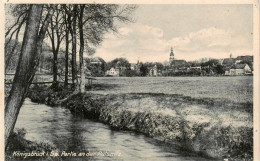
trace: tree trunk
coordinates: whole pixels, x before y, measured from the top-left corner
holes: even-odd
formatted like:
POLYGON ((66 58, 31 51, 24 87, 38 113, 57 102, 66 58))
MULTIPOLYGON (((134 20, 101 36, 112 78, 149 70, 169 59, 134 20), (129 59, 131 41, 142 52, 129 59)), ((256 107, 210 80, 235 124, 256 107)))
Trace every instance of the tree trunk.
POLYGON ((57 80, 58 70, 57 66, 58 62, 58 52, 59 51, 55 50, 53 52, 53 87, 57 87, 58 81, 57 80))
POLYGON ((27 81, 29 81, 31 76, 29 71, 33 70, 32 66, 34 63, 34 56, 37 50, 37 39, 39 28, 42 12, 42 5, 31 5, 30 8, 29 17, 27 21, 23 41, 20 57, 13 83, 12 88, 5 107, 5 146, 6 146, 8 142, 8 138, 13 130, 16 121, 21 107, 26 95, 30 82, 27 81))
POLYGON ((80 42, 79 61, 80 59, 80 73, 81 77, 80 84, 80 91, 81 93, 85 92, 85 78, 84 61, 83 57, 84 49, 84 43, 83 26, 83 14, 85 5, 81 5, 80 8, 80 13, 78 22, 79 26, 80 42))
POLYGON ((68 85, 68 78, 69 70, 68 72, 69 66, 69 37, 70 33, 69 35, 71 29, 70 28, 70 20, 71 18, 70 13, 68 13, 66 6, 67 5, 63 5, 63 6, 65 10, 64 18, 65 20, 65 29, 66 27, 65 40, 66 45, 65 54, 65 74, 64 87, 67 87, 68 85))
MULTIPOLYGON (((55 46, 55 42, 54 29, 53 20, 51 20, 51 35, 50 35, 52 47, 53 57, 52 65, 53 81, 52 86, 54 89, 57 85, 57 57, 58 53, 56 48, 55 46)), ((58 45, 57 43, 56 45, 58 45)))
POLYGON ((42 49, 42 43, 46 33, 48 26, 50 20, 53 14, 54 6, 52 4, 45 19, 42 25, 40 32, 38 34, 40 22, 41 21, 42 11, 43 5, 31 5, 29 11, 29 16, 27 20, 21 51, 17 68, 16 67, 16 72, 10 93, 5 106, 5 149, 7 146, 9 137, 14 128, 19 112, 27 93, 29 87, 33 79, 39 60, 42 49))
POLYGON ((67 87, 68 85, 68 69, 69 63, 68 65, 69 61, 69 32, 70 31, 66 30, 66 38, 65 36, 66 40, 66 47, 65 51, 66 49, 65 54, 65 76, 64 87, 67 87))
POLYGON ((78 83, 75 84, 76 81, 77 83, 77 71, 76 56, 76 48, 77 44, 76 37, 77 36, 76 33, 76 21, 77 17, 76 19, 77 13, 77 6, 75 3, 73 10, 72 26, 72 35, 71 33, 72 39, 72 74, 73 86, 77 91, 77 85, 78 83))

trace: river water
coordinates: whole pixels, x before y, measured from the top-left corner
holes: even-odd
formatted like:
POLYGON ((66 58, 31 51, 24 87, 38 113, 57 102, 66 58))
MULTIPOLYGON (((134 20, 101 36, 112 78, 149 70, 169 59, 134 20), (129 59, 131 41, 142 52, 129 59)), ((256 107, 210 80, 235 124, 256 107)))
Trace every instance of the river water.
MULTIPOLYGON (((188 161, 198 161, 209 160, 194 155, 185 153, 181 151, 178 145, 168 145, 164 143, 134 132, 124 131, 117 131, 113 130, 107 125, 86 119, 74 117, 67 109, 60 107, 51 107, 41 104, 32 103, 29 99, 26 99, 20 111, 18 119, 15 128, 23 128, 27 131, 25 138, 32 141, 41 142, 47 142, 57 147, 60 151, 73 152, 79 153, 82 152, 94 155, 92 156, 77 158, 77 160, 155 160, 188 161), (113 156, 106 156, 108 155, 115 155, 113 156)), ((71 157, 64 157, 64 160, 72 160, 71 157)), ((72 159, 76 160, 76 157, 72 159)))

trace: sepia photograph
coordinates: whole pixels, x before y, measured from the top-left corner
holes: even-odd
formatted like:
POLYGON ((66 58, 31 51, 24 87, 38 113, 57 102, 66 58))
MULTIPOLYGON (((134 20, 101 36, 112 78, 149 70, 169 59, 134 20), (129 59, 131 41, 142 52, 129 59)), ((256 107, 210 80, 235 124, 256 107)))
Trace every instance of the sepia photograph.
POLYGON ((212 3, 187 1, 168 1, 164 3, 160 1, 132 1, 83 1, 46 2, 42 1, 22 3, 10 0, 3 3, 3 13, 1 17, 4 27, 1 32, 3 50, 1 71, 3 84, 2 91, 3 127, 3 159, 7 161, 66 161, 111 160, 130 161, 134 160, 175 161, 252 161, 257 159, 255 150, 259 141, 256 137, 258 133, 259 55, 259 20, 259 5, 257 1, 252 1, 225 3, 212 3))

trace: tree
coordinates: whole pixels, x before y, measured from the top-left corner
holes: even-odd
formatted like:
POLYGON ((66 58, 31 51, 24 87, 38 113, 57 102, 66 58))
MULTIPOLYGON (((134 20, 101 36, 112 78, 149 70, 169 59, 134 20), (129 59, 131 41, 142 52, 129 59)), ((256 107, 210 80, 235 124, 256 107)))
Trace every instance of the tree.
MULTIPOLYGON (((80 5, 79 12, 74 14, 78 14, 78 25, 80 41, 80 49, 79 53, 80 67, 81 78, 80 85, 80 91, 85 93, 85 81, 84 64, 83 57, 84 49, 90 56, 95 52, 94 48, 102 42, 104 38, 104 34, 110 31, 116 32, 117 28, 114 22, 118 20, 122 22, 131 22, 131 15, 132 11, 137 7, 133 5, 127 5, 120 7, 119 5, 103 4, 89 4, 87 5, 80 5)), ((130 63, 129 66, 130 68, 130 63)))
POLYGON ((48 10, 48 14, 47 14, 45 19, 42 24, 39 32, 39 29, 42 16, 43 5, 30 5, 29 10, 28 18, 26 24, 24 36, 18 64, 14 78, 11 90, 5 105, 5 147, 7 147, 9 137, 14 128, 20 109, 23 103, 27 93, 29 87, 34 77, 42 49, 42 45, 47 29, 48 25, 53 13, 54 5, 51 5, 48 10))
MULTIPOLYGON (((19 55, 19 53, 21 49, 22 43, 18 42, 18 40, 11 40, 9 44, 5 47, 5 73, 9 73, 11 71, 15 71, 18 61, 19 55)), ((4 40, 7 41, 7 39, 4 40)))
POLYGON ((68 72, 69 68, 69 43, 70 45, 69 37, 71 28, 71 24, 68 22, 71 22, 71 15, 69 11, 68 10, 70 9, 70 5, 62 5, 63 9, 64 11, 65 9, 65 14, 63 14, 64 21, 65 25, 65 43, 66 47, 65 52, 65 74, 64 87, 67 87, 68 85, 68 76, 69 70, 68 72))
POLYGON ((91 74, 91 76, 98 77, 104 76, 106 68, 106 63, 102 58, 98 57, 94 58, 84 58, 86 66, 86 71, 90 72, 91 74))
POLYGON ((138 74, 135 70, 127 69, 126 71, 126 75, 127 77, 131 77, 138 76, 138 74))
POLYGON ((215 68, 214 68, 217 74, 224 74, 225 73, 224 66, 220 65, 221 64, 217 64, 215 68))
POLYGON ((21 29, 25 23, 28 16, 28 5, 16 5, 12 8, 12 12, 13 16, 16 16, 17 18, 15 22, 12 26, 8 28, 5 34, 6 39, 5 42, 5 71, 6 73, 9 66, 9 64, 12 58, 15 54, 16 46, 17 46, 19 42, 18 43, 19 34, 21 29), (13 44, 10 44, 11 41, 14 34, 16 34, 15 39, 13 44), (11 50, 10 48, 11 46, 11 50))
POLYGON ((148 72, 148 67, 146 65, 142 64, 141 63, 140 71, 140 75, 143 76, 147 76, 148 72))
POLYGON ((65 24, 64 21, 63 10, 61 9, 61 5, 56 5, 55 12, 51 19, 50 26, 48 30, 48 35, 51 41, 52 46, 53 58, 53 86, 54 88, 57 86, 58 68, 58 55, 60 48, 61 43, 65 35, 64 34, 64 28, 65 24))
POLYGON ((72 18, 72 26, 70 30, 71 31, 72 43, 72 63, 71 61, 72 67, 72 78, 73 86, 75 89, 77 88, 75 88, 77 83, 76 84, 77 78, 77 69, 76 58, 77 40, 76 35, 76 31, 77 27, 76 29, 77 23, 76 25, 77 16, 76 18, 78 5, 74 4, 76 5, 73 5, 72 18))
POLYGON ((117 68, 130 68, 131 64, 129 62, 126 58, 116 58, 111 61, 107 63, 108 70, 109 69, 112 67, 117 68))
POLYGON ((80 65, 80 73, 81 77, 80 82, 80 91, 81 93, 85 92, 85 71, 84 66, 85 68, 83 56, 84 48, 84 41, 83 24, 83 15, 85 7, 85 5, 80 5, 80 11, 78 19, 79 32, 80 38, 80 46, 79 57, 80 63, 79 61, 80 65))
POLYGON ((157 62, 154 64, 156 65, 158 70, 162 71, 164 69, 164 65, 162 64, 163 63, 157 62))

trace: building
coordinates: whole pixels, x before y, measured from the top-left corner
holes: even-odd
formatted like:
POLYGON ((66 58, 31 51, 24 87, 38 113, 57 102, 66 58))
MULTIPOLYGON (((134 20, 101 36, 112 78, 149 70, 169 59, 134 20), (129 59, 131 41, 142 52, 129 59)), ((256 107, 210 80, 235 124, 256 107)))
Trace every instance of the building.
POLYGON ((120 72, 119 69, 117 69, 113 67, 111 68, 109 68, 111 69, 106 71, 106 76, 111 76, 118 77, 120 72))
POLYGON ((193 70, 197 70, 201 71, 202 67, 201 69, 201 66, 198 66, 192 67, 191 66, 187 68, 187 71, 193 70))
POLYGON ((153 67, 149 69, 149 76, 158 76, 158 70, 157 65, 154 65, 153 67))
POLYGON ((175 70, 177 70, 186 66, 187 64, 188 63, 184 60, 178 60, 174 58, 173 48, 171 48, 171 51, 169 61, 170 67, 174 69, 175 70))
POLYGON ((130 65, 130 69, 133 70, 135 70, 136 64, 135 63, 131 63, 130 65))
POLYGON ((171 46, 171 51, 169 60, 170 64, 174 59, 174 57, 173 48, 171 46))
POLYGON ((96 58, 91 58, 90 60, 90 64, 100 64, 98 65, 102 64, 102 62, 99 58, 95 57, 96 58))
POLYGON ((225 72, 225 75, 241 75, 252 74, 252 71, 248 64, 235 64, 230 68, 229 73, 227 72, 225 72))

